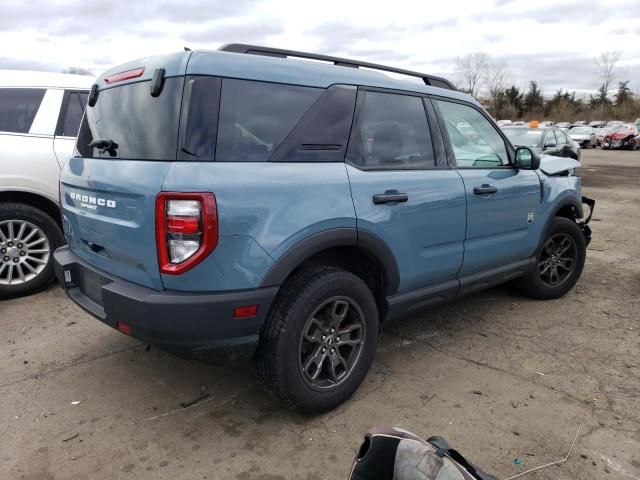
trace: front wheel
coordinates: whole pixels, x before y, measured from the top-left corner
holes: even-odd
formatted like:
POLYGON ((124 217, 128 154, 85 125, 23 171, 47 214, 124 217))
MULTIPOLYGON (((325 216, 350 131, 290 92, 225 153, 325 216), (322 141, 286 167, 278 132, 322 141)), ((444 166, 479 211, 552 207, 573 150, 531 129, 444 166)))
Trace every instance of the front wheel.
POLYGON ((261 334, 256 359, 257 366, 265 389, 272 396, 305 413, 319 413, 336 407, 354 393, 364 378, 372 362, 377 344, 378 330, 378 313, 376 303, 370 290, 363 280, 350 272, 330 267, 315 267, 300 272, 285 283, 277 297, 261 334))
POLYGON ((53 251, 64 243, 64 238, 58 225, 50 216, 38 209, 29 205, 18 203, 2 203, 0 207, 0 299, 26 295, 44 289, 54 280, 53 251))
POLYGON ((535 266, 527 274, 516 281, 516 285, 523 294, 539 299, 551 299, 558 298, 566 294, 577 283, 584 266, 586 255, 586 243, 580 227, 572 220, 561 217, 554 217, 547 231, 542 245, 537 254, 535 266))

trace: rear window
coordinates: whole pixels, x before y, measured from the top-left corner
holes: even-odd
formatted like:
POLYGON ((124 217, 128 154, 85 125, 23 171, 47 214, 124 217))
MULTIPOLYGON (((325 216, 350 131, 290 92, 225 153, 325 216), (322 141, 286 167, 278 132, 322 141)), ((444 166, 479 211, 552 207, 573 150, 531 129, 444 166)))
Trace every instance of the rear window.
POLYGON ((324 89, 242 80, 222 79, 218 133, 215 160, 220 161, 247 162, 266 161, 321 94, 324 89))
POLYGON ((166 78, 161 94, 157 98, 150 95, 150 81, 127 84, 111 88, 100 90, 95 107, 87 107, 78 135, 77 148, 81 156, 87 158, 158 160, 176 160, 177 138, 183 78, 166 78), (113 141, 116 147, 107 151, 99 148, 89 147, 89 144, 98 140, 113 141))
POLYGON ((0 88, 0 131, 19 133, 28 133, 41 103, 45 93, 45 89, 17 88, 0 88))

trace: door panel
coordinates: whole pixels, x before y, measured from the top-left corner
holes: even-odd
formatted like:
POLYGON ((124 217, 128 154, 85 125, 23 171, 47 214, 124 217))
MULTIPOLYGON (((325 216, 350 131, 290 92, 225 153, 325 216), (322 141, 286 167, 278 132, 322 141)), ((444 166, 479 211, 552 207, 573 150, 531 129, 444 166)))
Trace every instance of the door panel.
POLYGON ((436 121, 430 109, 429 122, 422 97, 368 91, 360 89, 358 93, 355 120, 350 139, 347 155, 347 168, 357 220, 358 230, 366 230, 380 237, 391 249, 397 262, 400 276, 399 293, 407 292, 449 280, 454 280, 462 262, 466 217, 466 203, 463 183, 459 175, 448 168, 435 168, 446 162, 441 139, 435 128, 436 121))
POLYGON ((353 199, 357 217, 357 228, 374 233, 387 243, 395 255, 400 275, 399 293, 454 279, 462 264, 466 208, 464 187, 460 176, 454 170, 386 171, 362 171, 347 164, 353 199), (374 204, 373 196, 390 190, 407 193, 408 201, 401 203, 374 204))
POLYGON ((537 238, 531 234, 533 225, 538 219, 540 192, 540 181, 535 171, 506 168, 493 170, 489 169, 466 169, 457 171, 464 181, 467 198, 468 211, 467 216, 467 231, 465 243, 464 263, 459 276, 463 276, 522 260, 532 255, 537 243, 537 238), (473 188, 484 185, 496 186, 497 191, 493 194, 475 194, 473 188))
POLYGON ((466 233, 464 245, 464 261, 458 276, 462 277, 500 267, 528 258, 535 248, 535 238, 529 233, 538 216, 540 197, 540 182, 536 172, 516 169, 509 165, 511 150, 502 133, 480 108, 465 103, 435 100, 444 136, 457 167, 457 171, 464 183, 467 205, 466 233), (460 129, 465 132, 463 137, 460 129))

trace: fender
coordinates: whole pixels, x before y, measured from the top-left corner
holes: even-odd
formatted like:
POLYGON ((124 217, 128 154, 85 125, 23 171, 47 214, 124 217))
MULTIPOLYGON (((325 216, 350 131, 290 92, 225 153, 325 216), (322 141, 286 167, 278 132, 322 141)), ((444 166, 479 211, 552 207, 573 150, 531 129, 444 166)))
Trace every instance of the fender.
POLYGON ((536 258, 542 247, 551 223, 554 217, 556 217, 559 211, 563 208, 569 206, 574 207, 578 219, 579 218, 583 218, 584 213, 581 201, 577 198, 573 196, 566 197, 559 201, 550 211, 554 213, 549 215, 542 230, 542 233, 535 251, 536 258))
POLYGON ((289 275, 303 262, 315 254, 331 248, 343 246, 358 247, 379 263, 385 277, 387 288, 385 294, 389 296, 397 292, 399 281, 399 270, 393 253, 380 237, 370 232, 353 228, 335 228, 316 233, 304 239, 292 247, 275 261, 261 282, 260 287, 280 286, 289 275))

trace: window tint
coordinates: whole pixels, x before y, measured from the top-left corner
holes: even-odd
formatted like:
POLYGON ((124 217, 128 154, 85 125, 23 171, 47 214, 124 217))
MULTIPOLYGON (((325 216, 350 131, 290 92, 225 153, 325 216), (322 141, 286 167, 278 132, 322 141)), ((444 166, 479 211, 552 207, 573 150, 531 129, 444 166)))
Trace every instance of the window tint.
POLYGON ((364 96, 359 110, 357 124, 353 131, 348 156, 349 162, 366 167, 395 169, 412 168, 422 168, 435 165, 434 156, 425 110, 421 97, 366 91, 359 94, 364 96))
POLYGON ((176 160, 177 135, 183 82, 183 78, 167 78, 161 93, 158 97, 150 96, 150 81, 126 84, 121 86, 100 90, 95 107, 87 107, 78 135, 77 148, 81 156, 88 158, 104 158, 154 160, 176 160), (88 147, 95 140, 110 140, 117 144, 117 148, 106 151, 102 148, 88 147))
POLYGON ((452 146, 457 166, 467 167, 490 168, 495 166, 508 165, 509 159, 505 143, 503 139, 488 119, 472 107, 456 103, 443 101, 435 101, 445 122, 447 132, 452 146))
POLYGON ((544 146, 547 147, 551 147, 556 146, 557 142, 553 132, 553 130, 548 130, 545 132, 544 141, 544 146))
POLYGON ((62 136, 66 136, 73 137, 77 136, 79 128, 87 101, 88 93, 82 92, 67 92, 65 98, 66 103, 61 111, 62 120, 59 129, 56 134, 62 136))
POLYGON ((322 89, 242 80, 222 79, 219 122, 216 152, 216 160, 242 162, 266 161, 285 138, 309 108, 317 99, 324 90, 322 89))
POLYGON ((186 79, 183 106, 183 113, 186 106, 184 128, 184 138, 181 143, 178 154, 180 159, 214 160, 215 156, 221 79, 217 77, 197 76, 186 79))
POLYGON ((0 131, 20 133, 28 133, 45 93, 45 89, 11 88, 0 88, 0 131))
POLYGON ((565 133, 560 130, 556 129, 555 132, 556 139, 558 145, 563 145, 568 143, 568 141, 565 133))

